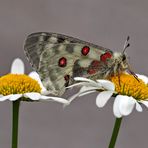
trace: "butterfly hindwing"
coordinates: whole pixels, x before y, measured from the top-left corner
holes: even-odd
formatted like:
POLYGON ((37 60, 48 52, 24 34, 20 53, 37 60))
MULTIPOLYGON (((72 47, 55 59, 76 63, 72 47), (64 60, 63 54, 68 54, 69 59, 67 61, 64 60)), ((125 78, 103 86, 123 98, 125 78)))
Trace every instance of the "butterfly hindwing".
POLYGON ((54 33, 36 33, 29 35, 25 43, 25 53, 33 67, 39 74, 42 81, 44 85, 48 90, 52 91, 53 94, 57 95, 61 95, 63 94, 65 90, 65 86, 71 85, 73 82, 73 78, 77 76, 86 77, 101 77, 103 67, 107 61, 112 55, 112 54, 111 50, 83 41, 82 41, 78 39, 63 35, 54 33))

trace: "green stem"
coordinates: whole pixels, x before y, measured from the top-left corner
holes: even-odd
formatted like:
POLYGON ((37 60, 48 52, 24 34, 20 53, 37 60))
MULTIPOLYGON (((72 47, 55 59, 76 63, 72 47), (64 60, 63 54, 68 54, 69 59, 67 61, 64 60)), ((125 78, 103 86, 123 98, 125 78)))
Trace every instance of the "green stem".
POLYGON ((113 131, 112 135, 109 146, 108 148, 115 148, 115 145, 119 131, 122 119, 123 118, 116 118, 116 119, 113 131))
POLYGON ((12 148, 17 148, 18 144, 18 129, 19 115, 19 111, 20 101, 16 100, 18 101, 13 101, 13 105, 12 112, 13 110, 12 117, 13 115, 12 120, 12 148))

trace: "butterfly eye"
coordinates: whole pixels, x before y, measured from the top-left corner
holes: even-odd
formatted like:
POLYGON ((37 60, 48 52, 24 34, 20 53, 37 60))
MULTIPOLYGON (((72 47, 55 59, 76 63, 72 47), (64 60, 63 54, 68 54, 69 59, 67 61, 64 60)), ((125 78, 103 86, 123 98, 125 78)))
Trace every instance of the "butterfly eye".
POLYGON ((126 56, 124 55, 123 54, 122 61, 125 61, 126 60, 126 56))

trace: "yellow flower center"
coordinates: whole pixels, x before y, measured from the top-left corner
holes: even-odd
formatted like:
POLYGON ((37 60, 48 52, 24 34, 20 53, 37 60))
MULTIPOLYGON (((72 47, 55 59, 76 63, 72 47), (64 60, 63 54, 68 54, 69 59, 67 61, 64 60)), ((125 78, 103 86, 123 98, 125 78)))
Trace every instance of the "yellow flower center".
POLYGON ((4 95, 5 97, 5 95, 16 94, 23 94, 29 92, 39 92, 40 94, 41 90, 40 86, 37 81, 28 76, 24 74, 7 74, 7 75, 0 77, 0 94, 4 95))
POLYGON ((120 94, 124 95, 131 96, 138 100, 143 100, 148 98, 148 85, 144 83, 141 79, 136 80, 132 75, 126 74, 124 73, 119 76, 121 77, 115 76, 111 77, 111 81, 115 84, 115 88, 116 92, 118 92, 120 94))

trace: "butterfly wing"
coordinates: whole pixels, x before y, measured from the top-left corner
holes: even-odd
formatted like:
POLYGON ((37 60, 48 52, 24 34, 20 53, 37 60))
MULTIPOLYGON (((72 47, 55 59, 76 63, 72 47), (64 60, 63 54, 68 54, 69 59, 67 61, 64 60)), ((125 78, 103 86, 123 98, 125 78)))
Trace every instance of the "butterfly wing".
POLYGON ((95 45, 91 43, 87 42, 71 37, 59 34, 53 33, 44 33, 40 32, 42 33, 35 33, 28 36, 26 40, 24 48, 26 56, 27 56, 32 66, 39 74, 44 86, 49 90, 55 95, 61 95, 64 93, 65 89, 66 86, 70 85, 74 82, 73 79, 74 77, 79 76, 84 77, 88 77, 93 79, 98 78, 102 78, 105 71, 104 65, 107 65, 108 59, 109 61, 112 56, 112 51, 103 47, 95 45))

